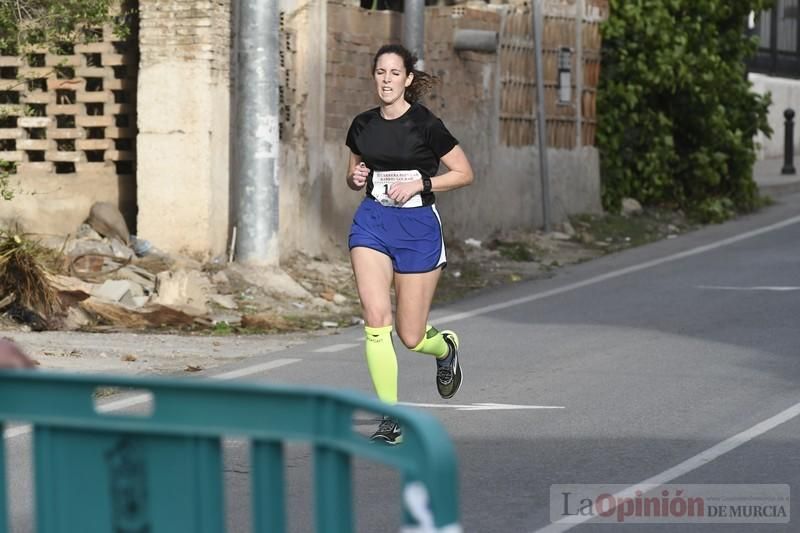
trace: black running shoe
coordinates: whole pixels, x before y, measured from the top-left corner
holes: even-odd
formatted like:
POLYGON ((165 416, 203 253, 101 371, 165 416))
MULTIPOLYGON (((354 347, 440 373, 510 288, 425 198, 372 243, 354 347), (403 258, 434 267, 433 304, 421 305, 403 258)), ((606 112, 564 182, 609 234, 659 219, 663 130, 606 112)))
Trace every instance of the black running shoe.
POLYGON ((389 417, 384 417, 375 433, 370 438, 370 440, 387 444, 392 445, 400 444, 403 440, 401 427, 395 420, 389 417))
POLYGON ((437 360, 437 376, 436 380, 438 392, 442 398, 449 399, 453 397, 460 388, 462 381, 462 373, 459 361, 458 346, 459 348, 459 341, 457 335, 452 331, 446 330, 441 332, 449 348, 448 357, 437 360), (449 363, 444 361, 450 359, 449 363))

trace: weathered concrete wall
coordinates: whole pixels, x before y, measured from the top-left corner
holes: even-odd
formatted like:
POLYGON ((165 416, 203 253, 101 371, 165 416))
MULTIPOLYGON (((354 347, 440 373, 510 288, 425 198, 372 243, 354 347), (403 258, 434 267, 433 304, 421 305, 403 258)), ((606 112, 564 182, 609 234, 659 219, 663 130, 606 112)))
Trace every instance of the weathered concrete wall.
POLYGON ((140 2, 140 69, 138 91, 139 110, 138 163, 138 231, 140 236, 153 241, 156 246, 167 250, 216 255, 224 252, 227 244, 229 221, 229 147, 230 93, 229 86, 231 26, 230 2, 226 0, 158 0, 140 2))
MULTIPOLYGON (((768 138, 762 134, 757 135, 756 140, 761 146, 758 152, 759 159, 775 158, 784 157, 784 140, 785 124, 784 111, 788 108, 792 108, 796 113, 795 121, 800 123, 800 80, 773 77, 760 74, 752 74, 748 76, 753 85, 754 91, 760 94, 770 93, 772 97, 772 104, 769 110, 769 123, 773 130, 772 139, 768 138)), ((796 154, 800 149, 800 132, 796 131, 794 140, 796 154)))
MULTIPOLYGON (((64 179, 57 175, 38 173, 28 173, 23 177, 13 177, 10 184, 16 196, 10 201, 0 200, 0 227, 7 228, 18 224, 27 232, 44 234, 65 235, 75 232, 79 225, 87 219, 92 205, 96 202, 107 202, 119 206, 124 215, 134 212, 135 183, 131 176, 115 176, 111 173, 92 173, 77 173, 73 176, 64 179)), ((129 230, 133 230, 129 216, 125 216, 129 230)))
POLYGON ((330 247, 329 233, 322 220, 323 213, 328 209, 330 174, 324 163, 323 141, 325 122, 325 103, 326 41, 319 37, 320 28, 326 28, 326 2, 322 0, 281 0, 280 6, 283 13, 281 50, 283 67, 280 172, 280 237, 282 258, 300 251, 316 256, 330 247))

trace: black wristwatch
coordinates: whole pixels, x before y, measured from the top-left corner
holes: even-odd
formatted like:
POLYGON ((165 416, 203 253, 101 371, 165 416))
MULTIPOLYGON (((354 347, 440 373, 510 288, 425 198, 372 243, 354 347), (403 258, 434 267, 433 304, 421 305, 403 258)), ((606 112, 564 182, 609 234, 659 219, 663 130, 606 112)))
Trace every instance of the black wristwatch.
POLYGON ((432 191, 432 187, 431 178, 429 177, 423 177, 422 180, 423 184, 423 188, 422 193, 429 193, 432 191))

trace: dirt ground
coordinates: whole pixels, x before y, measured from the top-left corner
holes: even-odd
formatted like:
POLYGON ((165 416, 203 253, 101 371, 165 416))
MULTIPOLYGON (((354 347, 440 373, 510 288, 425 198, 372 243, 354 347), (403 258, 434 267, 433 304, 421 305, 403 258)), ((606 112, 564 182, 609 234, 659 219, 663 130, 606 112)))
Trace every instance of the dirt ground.
MULTIPOLYGON (((270 291, 249 282, 239 270, 212 265, 201 267, 210 275, 225 271, 218 288, 233 297, 240 312, 249 318, 233 325, 224 320, 226 309, 218 309, 222 318, 213 323, 178 329, 132 331, 106 324, 91 324, 82 331, 50 331, 34 332, 6 317, 0 318, 0 334, 17 342, 46 370, 138 374, 172 374, 205 370, 303 342, 311 336, 332 334, 341 328, 360 323, 360 308, 348 257, 310 257, 299 255, 282 266, 282 276, 288 275, 311 299, 300 299, 290 290, 270 291)), ((443 273, 434 304, 443 304, 475 291, 526 280, 551 277, 563 266, 589 260, 619 250, 664 238, 673 238, 694 228, 680 212, 647 211, 637 216, 603 215, 576 217, 552 233, 518 231, 499 235, 484 242, 448 240, 448 266, 443 273)), ((276 283, 283 283, 285 278, 278 276, 276 283)))

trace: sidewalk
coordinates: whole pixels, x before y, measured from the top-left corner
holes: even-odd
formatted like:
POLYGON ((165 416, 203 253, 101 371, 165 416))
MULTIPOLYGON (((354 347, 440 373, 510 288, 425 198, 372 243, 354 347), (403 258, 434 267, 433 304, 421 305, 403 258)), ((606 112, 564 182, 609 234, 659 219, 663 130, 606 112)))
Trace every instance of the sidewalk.
POLYGON ((796 157, 794 163, 797 173, 793 175, 783 175, 781 172, 783 165, 783 158, 769 159, 757 161, 754 166, 754 179, 758 186, 761 194, 767 196, 777 199, 782 196, 796 193, 800 193, 800 157, 796 157))

